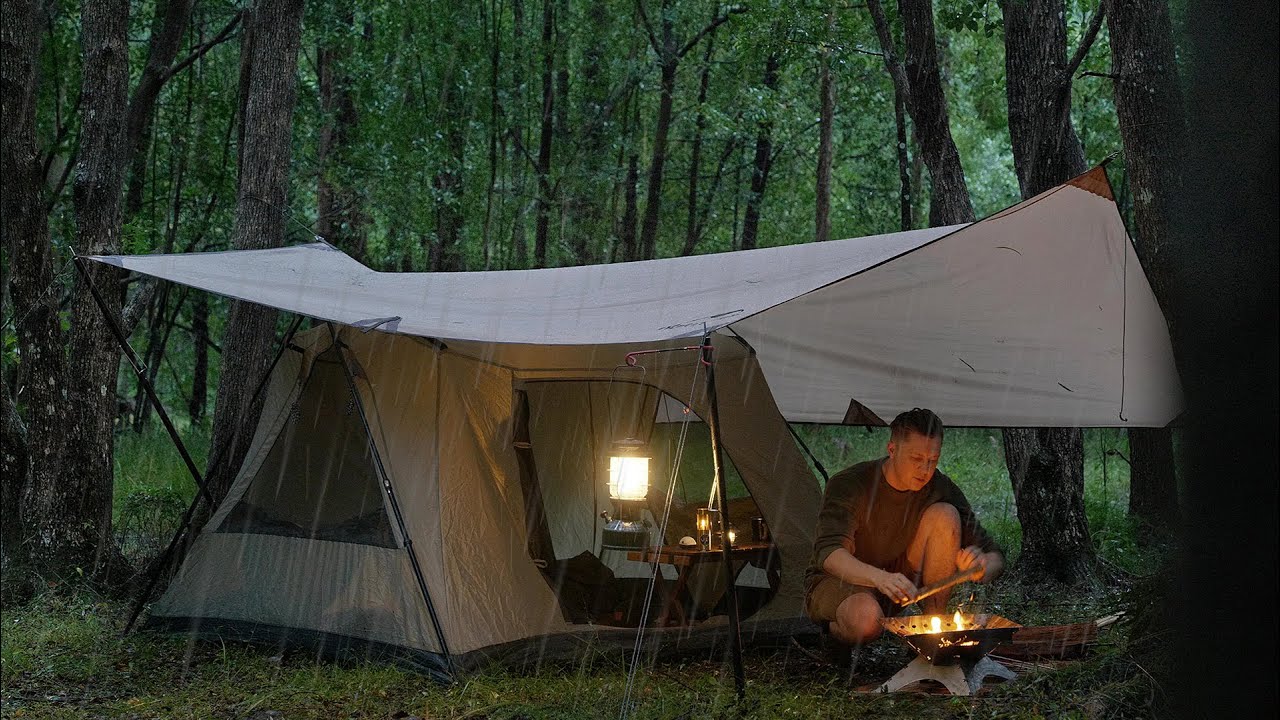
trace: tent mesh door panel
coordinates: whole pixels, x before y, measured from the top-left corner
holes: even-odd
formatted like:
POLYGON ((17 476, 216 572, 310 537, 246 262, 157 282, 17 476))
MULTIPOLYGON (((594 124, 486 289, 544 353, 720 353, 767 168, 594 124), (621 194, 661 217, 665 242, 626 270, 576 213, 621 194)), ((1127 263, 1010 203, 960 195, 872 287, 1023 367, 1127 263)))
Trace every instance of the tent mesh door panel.
POLYGON ((332 350, 317 358, 291 415, 243 497, 218 528, 217 532, 264 534, 391 547, 398 547, 383 501, 367 437, 337 355, 332 350))

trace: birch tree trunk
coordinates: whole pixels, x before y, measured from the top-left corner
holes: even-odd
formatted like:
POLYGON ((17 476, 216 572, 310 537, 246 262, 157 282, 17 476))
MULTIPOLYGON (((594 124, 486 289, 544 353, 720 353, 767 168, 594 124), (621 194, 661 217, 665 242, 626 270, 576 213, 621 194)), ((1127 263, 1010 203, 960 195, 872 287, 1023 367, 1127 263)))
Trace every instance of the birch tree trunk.
MULTIPOLYGON (((243 87, 242 143, 236 216, 232 239, 235 249, 257 249, 282 246, 284 238, 284 210, 286 206, 298 53, 301 33, 302 0, 260 0, 245 20, 250 41, 242 46, 242 67, 248 66, 240 76, 248 82, 243 87)), ((215 503, 224 497, 248 449, 261 409, 261 397, 250 403, 252 391, 268 369, 277 312, 251 303, 232 301, 222 342, 222 368, 216 397, 207 482, 215 503)))

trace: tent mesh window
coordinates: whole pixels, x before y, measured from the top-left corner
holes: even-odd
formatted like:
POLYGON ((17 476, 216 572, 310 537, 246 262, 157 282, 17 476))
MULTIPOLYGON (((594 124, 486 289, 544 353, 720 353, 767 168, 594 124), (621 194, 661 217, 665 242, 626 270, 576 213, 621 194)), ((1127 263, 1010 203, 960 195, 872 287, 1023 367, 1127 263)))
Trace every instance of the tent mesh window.
POLYGON ((218 528, 218 532, 274 535, 391 547, 397 547, 385 509, 367 434, 336 351, 329 351, 317 358, 304 387, 286 423, 244 495, 218 528))

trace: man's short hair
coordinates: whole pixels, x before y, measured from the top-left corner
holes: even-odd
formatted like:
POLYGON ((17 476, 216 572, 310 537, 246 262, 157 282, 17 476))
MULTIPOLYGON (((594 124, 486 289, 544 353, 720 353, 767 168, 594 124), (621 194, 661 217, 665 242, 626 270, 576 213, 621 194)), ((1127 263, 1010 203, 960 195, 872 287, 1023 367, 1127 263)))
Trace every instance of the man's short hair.
POLYGON ((890 424, 891 440, 900 440, 906 437, 909 432, 914 432, 928 438, 943 438, 944 426, 940 418, 930 410, 917 407, 899 414, 890 424))

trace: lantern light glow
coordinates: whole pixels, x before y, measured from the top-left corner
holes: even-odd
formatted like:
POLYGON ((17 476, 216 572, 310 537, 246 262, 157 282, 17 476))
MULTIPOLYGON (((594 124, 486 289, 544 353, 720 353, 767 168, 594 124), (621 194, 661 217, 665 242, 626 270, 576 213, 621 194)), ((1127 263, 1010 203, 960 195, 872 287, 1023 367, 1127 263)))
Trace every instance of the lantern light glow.
POLYGON ((616 500, 643 500, 647 497, 648 485, 648 474, 649 458, 626 455, 614 455, 610 457, 609 468, 609 496, 616 500))

